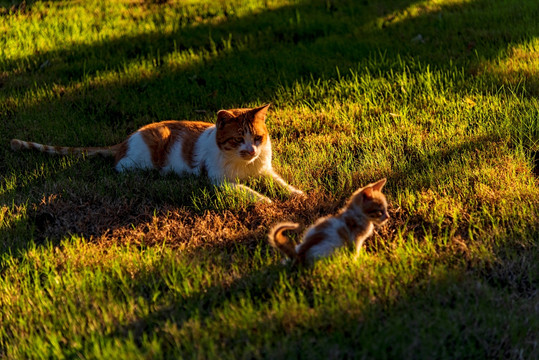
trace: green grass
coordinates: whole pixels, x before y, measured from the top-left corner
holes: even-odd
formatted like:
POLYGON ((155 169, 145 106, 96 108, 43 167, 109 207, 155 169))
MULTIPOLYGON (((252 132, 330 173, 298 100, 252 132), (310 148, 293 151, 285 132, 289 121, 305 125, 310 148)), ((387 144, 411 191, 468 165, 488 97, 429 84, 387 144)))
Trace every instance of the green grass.
POLYGON ((537 358, 539 354, 539 248, 539 210, 539 8, 534 0, 342 1, 273 0, 259 1, 138 1, 0 1, 0 325, 0 358, 537 358), (277 200, 271 205, 249 203, 243 196, 212 188, 207 179, 162 176, 155 172, 116 174, 109 159, 62 157, 9 150, 9 139, 18 138, 58 145, 112 145, 146 123, 168 119, 214 120, 218 109, 258 105, 272 102, 268 119, 276 171, 309 195, 306 201, 288 200, 270 186, 252 184, 277 200), (369 239, 358 262, 347 252, 309 268, 295 269, 280 264, 281 257, 266 245, 267 228, 279 220, 293 220, 308 224, 340 207, 355 188, 386 176, 391 222, 369 239))

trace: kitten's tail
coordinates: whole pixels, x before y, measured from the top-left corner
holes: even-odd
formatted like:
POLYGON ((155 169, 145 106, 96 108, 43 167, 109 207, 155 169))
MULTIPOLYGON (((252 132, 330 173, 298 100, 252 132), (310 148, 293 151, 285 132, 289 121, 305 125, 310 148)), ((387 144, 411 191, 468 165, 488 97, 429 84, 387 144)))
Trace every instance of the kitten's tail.
POLYGON ((121 144, 116 145, 108 147, 67 147, 53 146, 45 145, 33 142, 29 142, 16 139, 11 139, 11 146, 12 150, 16 151, 21 150, 35 150, 46 153, 51 154, 63 155, 74 154, 84 154, 88 156, 102 155, 103 156, 115 156, 119 149, 121 144))
POLYGON ((278 249, 291 259, 299 261, 299 258, 295 248, 294 244, 289 238, 282 234, 284 231, 297 229, 300 225, 296 223, 284 222, 278 224, 271 228, 268 234, 268 240, 270 245, 278 249))

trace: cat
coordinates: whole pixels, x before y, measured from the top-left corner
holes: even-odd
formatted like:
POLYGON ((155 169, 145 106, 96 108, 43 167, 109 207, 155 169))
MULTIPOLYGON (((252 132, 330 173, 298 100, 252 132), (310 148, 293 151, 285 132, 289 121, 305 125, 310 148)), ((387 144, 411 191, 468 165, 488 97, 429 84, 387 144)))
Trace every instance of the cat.
POLYGON ((381 191, 386 182, 385 178, 355 191, 346 204, 337 214, 320 218, 304 232, 301 242, 297 246, 287 237, 283 235, 283 231, 298 229, 300 224, 287 222, 279 223, 272 228, 268 235, 269 243, 287 256, 293 262, 301 264, 311 264, 318 259, 331 256, 338 249, 346 246, 355 247, 356 258, 359 254, 363 243, 373 233, 374 225, 381 226, 389 219, 386 197, 381 191))
POLYGON ((236 181, 264 177, 273 180, 276 185, 293 195, 305 196, 303 192, 285 182, 272 168, 272 153, 270 139, 265 122, 269 104, 254 108, 246 108, 219 110, 215 124, 196 121, 179 121, 171 120, 148 124, 132 134, 124 141, 114 146, 102 147, 66 147, 50 146, 14 139, 10 140, 12 150, 32 149, 51 154, 78 154, 115 156, 115 169, 120 172, 138 169, 159 169, 162 173, 191 174, 200 175, 205 173, 214 185, 228 184, 232 188, 245 191, 251 199, 272 203, 269 198, 236 181))

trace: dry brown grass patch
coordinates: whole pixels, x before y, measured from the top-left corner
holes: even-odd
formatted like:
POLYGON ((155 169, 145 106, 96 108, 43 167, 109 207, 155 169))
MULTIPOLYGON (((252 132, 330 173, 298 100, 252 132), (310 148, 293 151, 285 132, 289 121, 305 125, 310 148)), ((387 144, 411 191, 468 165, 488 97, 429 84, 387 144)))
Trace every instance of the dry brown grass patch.
POLYGON ((188 249, 207 246, 219 246, 226 247, 238 243, 251 247, 255 247, 266 238, 268 228, 276 222, 287 220, 296 221, 308 225, 319 217, 335 212, 338 206, 335 200, 321 193, 313 193, 306 199, 291 199, 271 204, 260 204, 237 210, 208 210, 201 213, 186 207, 180 207, 169 204, 162 205, 157 209, 148 201, 136 201, 124 199, 113 200, 101 198, 97 196, 82 198, 77 201, 67 200, 58 195, 51 196, 43 200, 40 205, 35 205, 30 217, 35 223, 37 240, 50 239, 60 239, 71 234, 79 234, 89 240, 106 246, 112 244, 153 245, 165 243, 172 248, 188 249))

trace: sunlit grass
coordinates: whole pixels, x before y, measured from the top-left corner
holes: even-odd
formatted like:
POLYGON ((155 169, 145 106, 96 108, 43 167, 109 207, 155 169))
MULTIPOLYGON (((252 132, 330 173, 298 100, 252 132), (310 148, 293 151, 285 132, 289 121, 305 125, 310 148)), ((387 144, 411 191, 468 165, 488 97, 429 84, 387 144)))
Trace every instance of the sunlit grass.
POLYGON ((133 35, 141 36, 157 34, 163 36, 172 33, 185 26, 217 25, 230 17, 238 18, 260 10, 261 5, 267 3, 273 9, 294 3, 294 1, 251 1, 247 2, 237 1, 220 2, 214 1, 169 1, 166 7, 151 1, 137 1, 125 0, 112 2, 104 1, 82 2, 73 7, 70 3, 33 2, 21 11, 16 11, 10 16, 1 17, 0 28, 6 35, 1 48, 2 60, 11 60, 22 59, 26 56, 42 52, 53 51, 84 44, 98 43, 133 35), (29 37, 33 41, 26 41, 29 37))
POLYGON ((482 63, 478 70, 480 73, 491 75, 497 78, 503 79, 504 82, 515 87, 521 88, 526 92, 535 95, 539 94, 539 38, 535 37, 530 41, 507 49, 503 51, 504 55, 502 58, 495 61, 490 61, 482 63))

